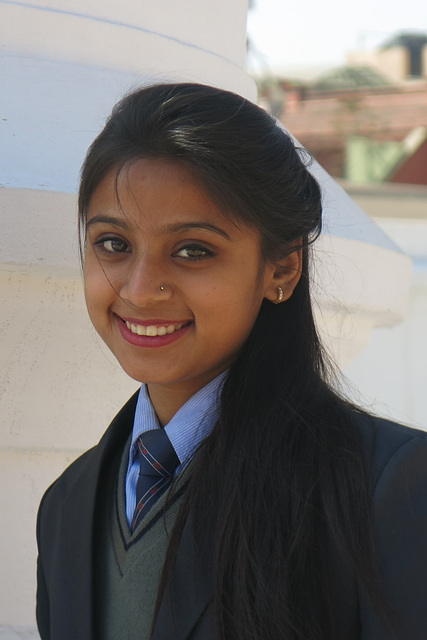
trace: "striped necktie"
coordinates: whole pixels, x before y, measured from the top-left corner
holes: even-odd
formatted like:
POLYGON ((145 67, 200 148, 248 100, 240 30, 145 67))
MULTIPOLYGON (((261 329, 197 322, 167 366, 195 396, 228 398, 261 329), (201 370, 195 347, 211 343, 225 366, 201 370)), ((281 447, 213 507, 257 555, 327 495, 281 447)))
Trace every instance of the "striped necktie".
POLYGON ((176 468, 180 461, 164 429, 160 428, 144 432, 137 438, 137 447, 140 469, 136 490, 136 505, 131 526, 132 533, 149 510, 171 483, 176 468))

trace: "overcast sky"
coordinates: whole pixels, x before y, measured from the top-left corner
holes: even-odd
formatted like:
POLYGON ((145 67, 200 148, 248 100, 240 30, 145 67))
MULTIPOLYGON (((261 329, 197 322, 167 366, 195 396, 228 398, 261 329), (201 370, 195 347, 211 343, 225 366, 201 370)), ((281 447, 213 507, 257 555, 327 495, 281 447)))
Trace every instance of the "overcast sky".
POLYGON ((427 33, 427 0, 261 0, 255 0, 255 7, 248 14, 248 33, 260 59, 255 62, 252 55, 248 57, 248 68, 264 65, 271 71, 296 69, 300 68, 343 64, 347 52, 365 48, 371 49, 398 32, 411 31, 427 33))

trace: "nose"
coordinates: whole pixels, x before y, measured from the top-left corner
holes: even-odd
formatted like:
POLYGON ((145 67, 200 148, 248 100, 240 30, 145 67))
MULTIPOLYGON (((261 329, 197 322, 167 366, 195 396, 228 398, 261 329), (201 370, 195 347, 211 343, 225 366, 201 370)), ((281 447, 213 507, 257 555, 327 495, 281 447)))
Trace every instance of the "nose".
POLYGON ((167 275, 167 270, 160 259, 155 259, 146 254, 143 256, 136 256, 133 260, 129 261, 121 283, 120 295, 123 300, 133 307, 145 307, 169 299, 171 295, 172 291, 167 275))

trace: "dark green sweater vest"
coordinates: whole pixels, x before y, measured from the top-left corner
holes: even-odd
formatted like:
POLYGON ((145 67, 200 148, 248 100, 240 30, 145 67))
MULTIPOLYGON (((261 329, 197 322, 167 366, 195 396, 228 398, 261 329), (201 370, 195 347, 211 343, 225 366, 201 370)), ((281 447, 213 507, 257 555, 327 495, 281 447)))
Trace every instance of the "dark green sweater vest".
POLYGON ((103 490, 103 498, 100 502, 98 520, 98 528, 95 535, 95 620, 96 638, 104 640, 145 640, 149 639, 159 581, 172 528, 181 502, 184 489, 190 474, 188 466, 183 472, 177 482, 172 495, 163 494, 148 513, 131 536, 125 512, 125 478, 128 461, 129 441, 115 463, 111 465, 107 482, 103 490))

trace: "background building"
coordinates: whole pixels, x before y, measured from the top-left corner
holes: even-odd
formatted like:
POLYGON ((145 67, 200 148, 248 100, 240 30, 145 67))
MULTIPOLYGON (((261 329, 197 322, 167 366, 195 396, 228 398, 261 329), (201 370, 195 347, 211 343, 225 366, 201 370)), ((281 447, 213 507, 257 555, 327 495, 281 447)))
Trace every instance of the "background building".
POLYGON ((348 65, 330 70, 309 82, 277 78, 260 80, 261 94, 267 107, 276 113, 281 120, 332 175, 356 182, 391 182, 427 185, 427 35, 413 34, 401 34, 389 40, 379 50, 349 54, 348 65))

